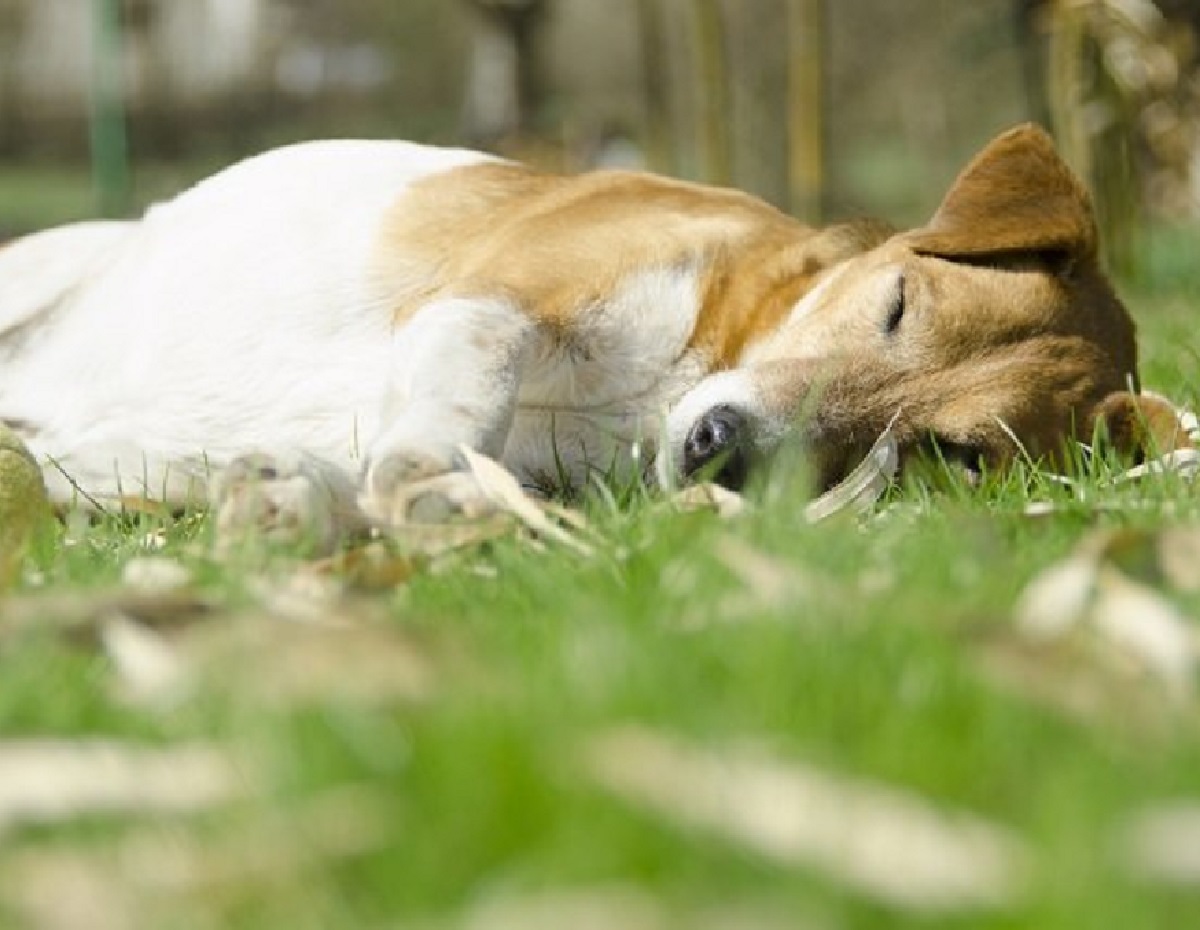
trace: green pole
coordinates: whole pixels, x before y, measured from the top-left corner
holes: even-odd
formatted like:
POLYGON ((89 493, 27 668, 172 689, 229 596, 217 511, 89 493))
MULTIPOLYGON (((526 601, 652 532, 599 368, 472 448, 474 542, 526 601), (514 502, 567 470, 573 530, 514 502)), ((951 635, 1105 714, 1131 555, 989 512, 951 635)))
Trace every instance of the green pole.
POLYGON ((90 142, 93 182, 98 213, 105 216, 120 216, 128 210, 130 197, 130 178, 122 66, 123 46, 120 0, 92 0, 93 61, 90 101, 90 142))

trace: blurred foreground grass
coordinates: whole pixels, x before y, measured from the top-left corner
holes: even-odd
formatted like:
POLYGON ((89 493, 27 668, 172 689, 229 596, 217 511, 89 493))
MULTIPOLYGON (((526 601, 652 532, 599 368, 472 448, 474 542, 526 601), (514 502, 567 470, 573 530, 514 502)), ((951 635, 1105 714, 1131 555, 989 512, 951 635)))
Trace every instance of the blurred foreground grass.
MULTIPOLYGON (((1006 928, 1187 927, 1200 921, 1200 718, 1195 694, 1200 508, 1194 486, 1169 477, 1115 488, 1098 468, 1073 493, 1044 481, 993 481, 980 491, 900 489, 870 516, 806 526, 796 483, 780 478, 752 495, 752 511, 734 520, 668 511, 650 500, 589 501, 595 553, 508 538, 400 569, 383 591, 347 589, 294 554, 255 547, 219 559, 206 520, 113 519, 94 526, 73 522, 42 542, 21 588, 0 605, 0 923, 21 927, 356 928, 745 928, 938 927, 1006 928), (1090 588, 1045 574, 1084 544, 1076 564, 1096 575, 1090 588), (1025 512, 1032 499, 1053 499, 1059 509, 1038 518, 1025 512), (1064 622, 1057 634, 1032 623, 1042 613, 1064 622)), ((1200 367, 1194 340, 1200 237, 1176 230, 1153 245, 1151 273, 1124 289, 1140 320, 1147 384, 1195 404, 1200 367)), ((87 191, 63 186, 53 201, 66 217, 87 191)))

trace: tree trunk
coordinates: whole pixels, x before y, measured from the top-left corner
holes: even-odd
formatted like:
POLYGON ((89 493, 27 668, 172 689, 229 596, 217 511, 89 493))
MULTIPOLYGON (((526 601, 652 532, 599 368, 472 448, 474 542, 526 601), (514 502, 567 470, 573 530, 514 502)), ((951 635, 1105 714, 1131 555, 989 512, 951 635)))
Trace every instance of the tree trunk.
POLYGON ((520 137, 535 131, 545 98, 539 41, 542 23, 548 10, 548 0, 467 0, 475 13, 468 67, 464 113, 464 133, 468 142, 477 145, 494 145, 503 140, 520 137))
POLYGON ((659 0, 637 0, 637 9, 642 70, 643 126, 642 134, 649 168, 672 175, 679 170, 673 149, 673 132, 669 90, 670 77, 667 58, 669 51, 665 36, 659 0))
POLYGON ((700 96, 697 145, 702 157, 703 180, 713 184, 730 185, 733 179, 731 138, 729 129, 731 121, 731 108, 729 102, 729 66, 723 18, 719 0, 692 0, 693 21, 696 39, 696 51, 700 96))
POLYGON ((814 225, 823 222, 825 209, 825 133, 824 40, 825 20, 824 0, 788 0, 788 133, 790 208, 795 215, 814 225))

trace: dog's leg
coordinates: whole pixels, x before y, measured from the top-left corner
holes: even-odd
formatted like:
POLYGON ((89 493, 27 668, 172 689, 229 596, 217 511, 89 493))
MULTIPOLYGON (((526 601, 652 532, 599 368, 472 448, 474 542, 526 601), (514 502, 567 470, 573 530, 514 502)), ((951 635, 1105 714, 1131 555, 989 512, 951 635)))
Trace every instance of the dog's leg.
POLYGON ((210 486, 210 503, 214 512, 219 542, 225 543, 252 532, 271 541, 309 546, 316 555, 328 553, 349 537, 366 529, 366 521, 356 503, 355 481, 341 469, 310 455, 299 453, 270 453, 260 452, 238 457, 217 473, 210 486))
POLYGON ((457 450, 462 445, 500 459, 513 420, 518 388, 536 330, 536 323, 509 301, 494 299, 445 299, 426 306, 403 328, 403 348, 398 352, 394 395, 385 411, 382 430, 369 447, 361 505, 370 518, 382 525, 423 517, 412 513, 413 506, 438 517, 466 509, 459 488, 449 489, 454 479, 447 476, 459 466, 457 450))

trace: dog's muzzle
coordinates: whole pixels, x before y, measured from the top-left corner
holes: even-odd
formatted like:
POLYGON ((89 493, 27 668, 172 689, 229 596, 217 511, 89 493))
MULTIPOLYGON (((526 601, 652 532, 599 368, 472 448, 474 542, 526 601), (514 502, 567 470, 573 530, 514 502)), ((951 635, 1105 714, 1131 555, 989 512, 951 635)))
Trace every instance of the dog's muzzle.
POLYGON ((738 490, 745 484, 748 468, 748 457, 746 449, 747 427, 746 418, 731 405, 718 405, 705 412, 694 424, 686 436, 683 451, 683 469, 686 476, 712 480, 729 489, 738 490))

